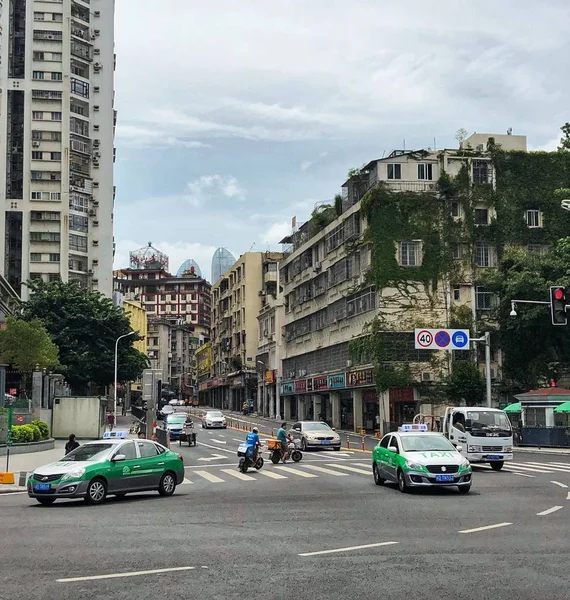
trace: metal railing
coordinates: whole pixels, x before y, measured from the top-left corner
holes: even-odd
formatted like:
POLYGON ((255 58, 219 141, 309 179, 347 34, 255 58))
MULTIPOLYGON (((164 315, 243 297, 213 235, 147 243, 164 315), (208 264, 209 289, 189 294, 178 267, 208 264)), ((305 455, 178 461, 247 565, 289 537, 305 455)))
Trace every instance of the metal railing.
POLYGON ((518 445, 522 446, 562 448, 570 448, 570 427, 557 426, 559 427, 522 427, 521 434, 521 438, 518 445))

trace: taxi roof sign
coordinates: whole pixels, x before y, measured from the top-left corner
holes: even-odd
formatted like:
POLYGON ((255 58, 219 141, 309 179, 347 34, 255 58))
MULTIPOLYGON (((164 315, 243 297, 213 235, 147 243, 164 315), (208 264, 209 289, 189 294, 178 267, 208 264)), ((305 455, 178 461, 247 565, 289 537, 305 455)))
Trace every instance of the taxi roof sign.
POLYGON ((103 439, 127 439, 128 432, 125 430, 118 430, 114 431, 108 431, 104 432, 103 437, 103 439))
POLYGON ((400 427, 399 426, 399 431, 405 432, 406 431, 423 431, 427 432, 428 428, 426 424, 405 424, 400 427))

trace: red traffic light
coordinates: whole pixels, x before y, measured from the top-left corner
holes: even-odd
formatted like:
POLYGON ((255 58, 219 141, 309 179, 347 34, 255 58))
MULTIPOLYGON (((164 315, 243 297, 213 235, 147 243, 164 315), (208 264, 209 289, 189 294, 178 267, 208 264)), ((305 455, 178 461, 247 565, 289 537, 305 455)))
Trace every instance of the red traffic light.
POLYGON ((554 298, 557 300, 562 300, 564 297, 564 289, 562 288, 557 288, 554 293, 554 298))

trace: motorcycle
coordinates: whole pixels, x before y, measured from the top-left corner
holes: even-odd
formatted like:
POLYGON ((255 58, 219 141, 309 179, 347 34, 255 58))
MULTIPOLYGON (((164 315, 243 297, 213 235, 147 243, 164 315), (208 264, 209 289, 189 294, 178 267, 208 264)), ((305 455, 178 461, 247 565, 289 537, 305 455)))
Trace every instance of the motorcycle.
POLYGON ((280 440, 270 440, 268 444, 268 449, 270 453, 270 459, 273 464, 278 464, 281 460, 285 460, 290 457, 295 462, 299 462, 302 458, 302 452, 299 450, 295 441, 289 441, 287 449, 287 454, 285 455, 280 440))
POLYGON ((261 444, 257 447, 252 446, 242 443, 238 448, 237 454, 240 459, 238 466, 238 470, 245 474, 251 466, 259 471, 263 466, 264 460, 261 454, 261 444))

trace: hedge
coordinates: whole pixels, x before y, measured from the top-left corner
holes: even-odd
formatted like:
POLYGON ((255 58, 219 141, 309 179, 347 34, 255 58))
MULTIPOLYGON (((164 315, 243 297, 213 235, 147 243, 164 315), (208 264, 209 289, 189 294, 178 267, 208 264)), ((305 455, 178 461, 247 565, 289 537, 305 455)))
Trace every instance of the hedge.
POLYGON ((19 443, 26 443, 44 440, 49 438, 49 427, 45 422, 37 420, 29 424, 17 426, 13 426, 11 431, 12 433, 12 443, 18 444, 19 443))

